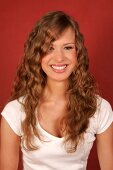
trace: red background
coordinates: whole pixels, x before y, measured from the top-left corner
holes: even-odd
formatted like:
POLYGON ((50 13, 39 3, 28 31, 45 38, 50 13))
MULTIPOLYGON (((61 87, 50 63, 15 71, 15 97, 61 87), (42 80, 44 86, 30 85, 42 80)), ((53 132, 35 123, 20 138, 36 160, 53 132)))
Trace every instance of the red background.
MULTIPOLYGON (((88 0, 21 0, 17 1, 13 0, 1 0, 0 3, 0 110, 2 110, 10 95, 11 88, 14 77, 16 72, 16 68, 23 54, 23 45, 29 33, 37 20, 45 13, 49 11, 58 10, 62 10, 68 13, 74 17, 79 23, 81 32, 85 35, 85 43, 87 48, 89 52, 90 60, 90 69, 94 75, 98 83, 101 90, 102 96, 108 100, 113 107, 113 97, 112 93, 113 79, 113 54, 112 56, 113 50, 113 0, 98 0, 94 1, 88 0)), ((89 159, 88 166, 88 170, 99 170, 99 167, 96 154, 96 149, 94 146, 89 159)))

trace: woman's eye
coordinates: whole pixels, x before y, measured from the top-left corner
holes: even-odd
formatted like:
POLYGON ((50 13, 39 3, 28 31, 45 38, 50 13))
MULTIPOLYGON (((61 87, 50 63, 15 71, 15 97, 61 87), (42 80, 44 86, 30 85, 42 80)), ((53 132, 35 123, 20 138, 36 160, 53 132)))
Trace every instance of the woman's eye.
POLYGON ((66 46, 65 49, 68 50, 74 49, 74 46, 66 46))

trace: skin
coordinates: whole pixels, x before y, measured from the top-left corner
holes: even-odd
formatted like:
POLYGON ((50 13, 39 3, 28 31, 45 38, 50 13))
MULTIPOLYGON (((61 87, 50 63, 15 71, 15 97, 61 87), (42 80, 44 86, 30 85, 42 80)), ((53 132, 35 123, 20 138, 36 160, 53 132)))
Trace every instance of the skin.
MULTIPOLYGON (((67 88, 69 75, 71 74, 77 63, 76 54, 75 44, 74 33, 70 27, 69 29, 64 32, 60 37, 60 38, 53 43, 50 47, 46 56, 43 57, 41 65, 43 70, 47 75, 47 84, 44 90, 38 109, 38 117, 40 125, 49 133, 57 137, 60 137, 65 136, 60 128, 60 127, 59 123, 61 119, 66 113, 66 97, 65 92, 67 88)), ((1 123, 1 138, 0 136, 1 144, 1 151, 0 149, 1 159, 0 168, 3 170, 18 170, 19 155, 20 137, 15 134, 6 121, 2 116, 1 123)), ((112 170, 113 164, 113 125, 111 125, 106 131, 102 133, 97 135, 97 150, 100 164, 101 170, 112 170)))
POLYGON ((66 114, 66 97, 65 93, 68 83, 68 78, 74 69, 77 63, 77 59, 75 43, 75 35, 74 31, 70 28, 69 28, 63 32, 59 39, 58 39, 50 45, 47 55, 42 58, 42 60, 41 65, 44 72, 46 73, 47 77, 47 82, 42 98, 40 102, 40 106, 38 109, 38 118, 41 126, 47 131, 53 135, 58 137, 62 137, 63 135, 62 131, 60 127, 60 121, 62 117, 66 114), (53 113, 53 109, 54 107, 54 111, 53 113))
POLYGON ((113 168, 113 122, 110 127, 104 132, 100 134, 97 135, 97 152, 98 156, 101 169, 102 170, 112 170, 113 168))
POLYGON ((20 138, 19 136, 14 133, 14 132, 10 127, 4 118, 2 116, 1 120, 0 137, 0 169, 3 170, 16 170, 18 169, 19 155, 20 138))
POLYGON ((62 34, 59 39, 58 39, 50 45, 47 55, 42 58, 41 65, 44 72, 46 73, 47 77, 47 85, 51 80, 51 83, 55 83, 59 82, 65 84, 67 83, 68 78, 72 72, 77 63, 76 51, 75 42, 75 35, 74 31, 70 28, 67 28, 62 34))

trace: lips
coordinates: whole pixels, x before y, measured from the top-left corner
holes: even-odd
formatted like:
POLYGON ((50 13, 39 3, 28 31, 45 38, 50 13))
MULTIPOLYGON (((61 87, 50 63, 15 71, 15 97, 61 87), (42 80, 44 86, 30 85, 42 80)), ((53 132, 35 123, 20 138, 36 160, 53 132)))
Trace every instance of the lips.
POLYGON ((52 69, 56 72, 64 72, 66 67, 67 67, 67 64, 64 64, 60 65, 62 64, 58 65, 55 64, 51 65, 52 69))
POLYGON ((58 70, 62 70, 66 68, 68 66, 66 65, 51 65, 52 68, 58 70))

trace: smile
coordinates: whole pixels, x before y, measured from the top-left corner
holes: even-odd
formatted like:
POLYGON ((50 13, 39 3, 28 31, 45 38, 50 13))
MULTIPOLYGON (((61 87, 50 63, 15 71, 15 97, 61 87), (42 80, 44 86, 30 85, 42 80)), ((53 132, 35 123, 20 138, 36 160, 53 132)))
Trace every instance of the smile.
POLYGON ((66 65, 51 65, 52 68, 56 70, 63 70, 68 66, 66 65))

